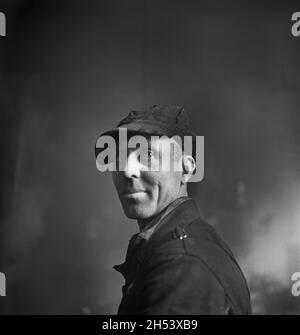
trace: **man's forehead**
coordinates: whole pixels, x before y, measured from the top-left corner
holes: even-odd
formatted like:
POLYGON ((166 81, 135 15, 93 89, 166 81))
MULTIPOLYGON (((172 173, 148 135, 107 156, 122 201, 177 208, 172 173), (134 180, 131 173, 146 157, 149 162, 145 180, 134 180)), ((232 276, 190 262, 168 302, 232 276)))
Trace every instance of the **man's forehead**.
POLYGON ((166 149, 173 148, 177 150, 181 150, 181 148, 179 144, 174 138, 166 137, 162 137, 158 138, 154 138, 151 140, 149 140, 148 144, 151 145, 151 148, 158 151, 166 149))

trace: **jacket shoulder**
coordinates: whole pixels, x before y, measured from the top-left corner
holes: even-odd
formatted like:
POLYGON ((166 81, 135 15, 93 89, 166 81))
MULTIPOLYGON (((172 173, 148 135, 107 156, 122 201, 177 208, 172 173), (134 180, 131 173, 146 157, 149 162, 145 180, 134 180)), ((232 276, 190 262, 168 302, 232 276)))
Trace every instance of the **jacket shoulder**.
POLYGON ((200 217, 198 217, 187 224, 183 226, 177 225, 169 232, 163 236, 160 240, 157 240, 155 245, 149 245, 149 250, 148 257, 144 260, 150 267, 161 262, 165 259, 170 259, 176 255, 185 255, 197 259, 202 265, 217 281, 224 290, 236 310, 243 314, 251 313, 250 302, 250 296, 247 284, 241 269, 240 268, 230 249, 217 233, 213 227, 206 222, 200 217))

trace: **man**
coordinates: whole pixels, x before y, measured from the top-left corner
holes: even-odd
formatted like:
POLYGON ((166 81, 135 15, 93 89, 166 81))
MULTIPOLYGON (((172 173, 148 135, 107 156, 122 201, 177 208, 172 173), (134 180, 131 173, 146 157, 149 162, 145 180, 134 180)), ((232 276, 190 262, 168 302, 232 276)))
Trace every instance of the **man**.
MULTIPOLYGON (((119 165, 113 173, 113 181, 119 196, 124 211, 127 217, 137 220, 140 232, 132 236, 129 243, 125 263, 113 267, 125 277, 125 284, 122 289, 123 297, 118 310, 118 314, 140 314, 144 315, 173 314, 181 315, 190 314, 251 314, 249 290, 243 274, 232 253, 210 225, 202 219, 193 199, 188 196, 187 185, 197 167, 194 155, 186 153, 177 139, 182 139, 186 136, 194 136, 189 126, 188 118, 183 108, 178 106, 154 106, 144 112, 133 111, 119 123, 118 128, 107 132, 102 135, 113 136, 118 142, 119 128, 126 129, 130 138, 135 135, 142 135, 150 145, 146 148, 146 155, 140 147, 130 147, 125 143, 127 158, 123 170, 119 165), (163 169, 163 163, 170 159, 169 169, 163 169), (173 150, 167 150, 172 146, 173 150)), ((102 148, 96 147, 96 158, 101 152, 102 148)), ((119 156, 124 148, 124 144, 118 147, 119 156)))

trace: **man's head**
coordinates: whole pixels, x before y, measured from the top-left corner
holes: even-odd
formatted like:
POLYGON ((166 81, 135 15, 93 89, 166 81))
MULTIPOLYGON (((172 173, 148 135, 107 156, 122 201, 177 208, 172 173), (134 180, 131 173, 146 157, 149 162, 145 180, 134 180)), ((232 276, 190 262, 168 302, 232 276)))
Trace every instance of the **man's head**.
POLYGON ((127 162, 124 171, 113 171, 113 180, 125 213, 130 218, 141 220, 148 219, 158 214, 174 200, 181 196, 187 195, 187 183, 195 168, 195 162, 193 158, 183 153, 180 145, 172 138, 155 136, 151 139, 146 135, 148 146, 145 152, 141 152, 138 148, 128 149, 127 154, 127 162))
MULTIPOLYGON (((183 108, 179 106, 152 106, 149 110, 142 112, 133 111, 124 119, 119 123, 118 128, 107 132, 103 134, 113 136, 118 141, 117 153, 125 149, 127 158, 124 167, 113 172, 113 180, 126 216, 140 221, 150 219, 158 214, 173 201, 178 198, 187 194, 187 182, 191 177, 196 167, 195 161, 191 154, 186 154, 183 150, 182 144, 184 136, 194 137, 195 135, 190 131, 188 118, 183 108), (147 145, 137 146, 132 146, 128 144, 135 135, 142 136, 147 145), (128 139, 127 143, 121 143, 118 136, 120 128, 125 128, 131 135, 128 139)), ((97 149, 96 156, 98 156, 97 149)))

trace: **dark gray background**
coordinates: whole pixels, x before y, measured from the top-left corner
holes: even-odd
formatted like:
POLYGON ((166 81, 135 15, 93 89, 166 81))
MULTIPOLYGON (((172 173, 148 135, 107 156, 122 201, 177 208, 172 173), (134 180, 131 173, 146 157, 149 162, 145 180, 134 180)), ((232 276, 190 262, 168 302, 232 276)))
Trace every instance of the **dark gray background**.
POLYGON ((97 172, 93 153, 95 140, 101 132, 115 126, 131 109, 143 109, 152 104, 182 104, 189 113, 194 131, 205 136, 205 179, 200 183, 191 184, 190 188, 205 218, 214 225, 233 250, 243 269, 250 285, 255 313, 300 313, 300 298, 291 295, 291 274, 300 270, 300 134, 300 82, 300 39, 291 35, 291 13, 300 10, 300 3, 289 1, 219 1, 162 0, 108 1, 0 0, 0 8, 7 16, 7 36, 0 38, 1 188, 0 209, 0 270, 7 276, 7 297, 0 297, 1 312, 5 314, 115 314, 121 295, 122 276, 112 269, 113 264, 122 263, 130 236, 137 231, 136 223, 125 218, 109 175, 97 172))

